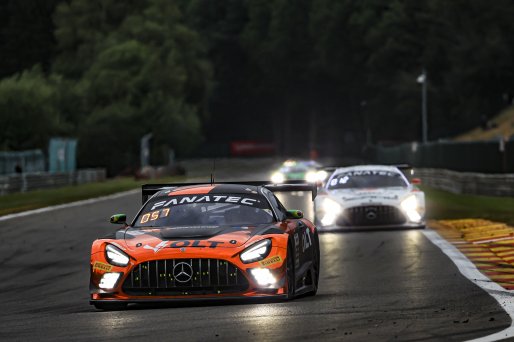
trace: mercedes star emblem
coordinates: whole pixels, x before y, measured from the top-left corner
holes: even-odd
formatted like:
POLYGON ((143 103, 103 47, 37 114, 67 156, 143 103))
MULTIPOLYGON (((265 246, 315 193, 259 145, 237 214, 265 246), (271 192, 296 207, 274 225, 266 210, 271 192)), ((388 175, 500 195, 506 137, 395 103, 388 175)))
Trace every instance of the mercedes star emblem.
POLYGON ((369 220, 375 220, 377 217, 377 213, 374 211, 368 211, 366 214, 366 218, 369 220))
POLYGON ((174 278, 177 282, 184 283, 185 283, 191 280, 193 274, 193 270, 191 265, 185 262, 181 262, 177 264, 176 264, 173 269, 173 274, 174 278))

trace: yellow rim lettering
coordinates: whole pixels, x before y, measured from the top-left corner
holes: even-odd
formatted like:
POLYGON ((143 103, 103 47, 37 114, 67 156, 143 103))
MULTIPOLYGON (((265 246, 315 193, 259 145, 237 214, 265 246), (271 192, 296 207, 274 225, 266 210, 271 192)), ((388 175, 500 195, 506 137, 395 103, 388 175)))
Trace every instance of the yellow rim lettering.
POLYGON ((260 261, 259 263, 260 265, 265 267, 277 263, 282 262, 282 260, 280 256, 276 256, 260 261))

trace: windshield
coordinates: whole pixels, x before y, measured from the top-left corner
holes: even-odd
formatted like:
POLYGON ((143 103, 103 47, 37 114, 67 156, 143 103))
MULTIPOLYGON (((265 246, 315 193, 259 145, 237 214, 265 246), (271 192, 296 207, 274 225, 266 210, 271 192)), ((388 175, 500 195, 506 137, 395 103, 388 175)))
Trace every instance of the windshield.
POLYGON ((227 194, 205 195, 169 196, 161 197, 150 200, 136 218, 134 227, 162 227, 185 226, 220 225, 252 225, 266 223, 270 223, 274 221, 273 214, 269 204, 263 196, 240 194, 227 194))
POLYGON ((339 189, 362 188, 371 188, 394 187, 407 187, 408 185, 400 173, 383 170, 365 170, 363 171, 352 171, 338 174, 331 179, 328 185, 328 189, 339 189))

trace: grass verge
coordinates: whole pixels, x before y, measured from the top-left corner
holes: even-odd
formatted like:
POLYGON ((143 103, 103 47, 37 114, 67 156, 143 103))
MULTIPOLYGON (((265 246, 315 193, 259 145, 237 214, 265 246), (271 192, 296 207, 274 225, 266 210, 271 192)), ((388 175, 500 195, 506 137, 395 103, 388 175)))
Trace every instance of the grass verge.
POLYGON ((119 178, 102 182, 63 187, 52 189, 38 190, 22 193, 9 194, 4 196, 0 196, 0 216, 23 211, 29 210, 81 200, 108 195, 137 188, 146 183, 163 183, 180 181, 183 177, 169 177, 160 179, 144 180, 137 181, 132 178, 127 177, 125 178, 119 178))
POLYGON ((456 194, 423 186, 422 189, 425 193, 426 197, 426 210, 428 219, 451 219, 474 218, 484 218, 492 221, 503 222, 508 224, 514 226, 514 197, 499 197, 456 194))

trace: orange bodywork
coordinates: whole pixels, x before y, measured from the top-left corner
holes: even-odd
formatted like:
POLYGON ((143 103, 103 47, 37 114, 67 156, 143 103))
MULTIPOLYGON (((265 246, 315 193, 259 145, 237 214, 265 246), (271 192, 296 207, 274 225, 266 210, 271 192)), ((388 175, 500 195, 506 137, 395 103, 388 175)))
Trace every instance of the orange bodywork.
MULTIPOLYGON (((284 294, 286 289, 285 272, 285 263, 287 252, 287 234, 279 235, 275 235, 257 236, 239 247, 211 247, 215 245, 207 240, 190 240, 168 241, 160 247, 154 247, 163 242, 160 239, 146 236, 137 240, 145 240, 138 248, 134 247, 130 248, 126 243, 122 243, 118 240, 97 240, 93 243, 91 255, 91 299, 95 300, 116 299, 120 300, 141 299, 158 299, 202 297, 266 296, 284 294), (235 293, 226 293, 198 295, 187 294, 170 296, 139 296, 129 295, 124 292, 122 286, 129 276, 131 271, 140 264, 150 261, 163 260, 169 260, 214 259, 227 261, 237 267, 248 281, 249 285, 246 291, 235 293), (240 260, 240 253, 248 247, 264 238, 272 240, 272 247, 268 257, 261 261, 245 264, 240 260), (267 287, 263 288, 258 285, 248 271, 253 268, 260 268, 267 259, 271 263, 265 263, 266 267, 272 270, 273 275, 278 279, 277 287, 271 288, 267 287), (130 256, 129 265, 124 267, 110 265, 105 256, 105 246, 110 243, 118 247, 130 256), (103 290, 98 287, 101 277, 107 272, 118 272, 123 274, 113 290, 103 290), (143 248, 145 245, 156 249, 143 248), (177 247, 170 247, 173 243, 177 247), (197 247, 191 247, 196 243, 197 247)), ((211 240, 220 241, 233 241, 239 238, 238 233, 222 235, 211 240)), ((170 277, 171 273, 167 273, 165 277, 170 277)))
MULTIPOLYGON (((243 186, 236 192, 225 197, 219 195, 223 189, 234 189, 234 187, 217 188, 215 184, 162 190, 146 202, 152 213, 162 210, 168 216, 170 209, 163 209, 171 196, 194 196, 187 200, 203 200, 212 203, 226 197, 226 206, 238 201, 250 205, 257 202, 269 204, 269 214, 274 217, 273 222, 253 225, 221 225, 180 227, 142 226, 148 219, 127 225, 105 238, 95 240, 92 245, 90 263, 90 299, 91 303, 164 301, 173 300, 243 298, 254 297, 276 297, 291 298, 289 279, 294 279, 293 294, 297 291, 313 289, 313 258, 319 250, 319 245, 314 246, 313 241, 317 241, 316 227, 307 219, 279 217, 277 206, 271 205, 272 193, 259 187, 243 186), (251 258, 243 262, 241 254, 260 243, 265 245, 266 252, 257 259, 251 258), (107 257, 106 247, 110 245, 109 250, 121 254, 124 266, 120 266, 107 257), (194 233, 198 229, 203 229, 208 233, 200 234, 194 233), (291 267, 296 278, 288 278, 291 267), (176 234, 182 228, 188 236, 176 234), (106 285, 111 275, 116 279, 106 285), (293 254, 292 260, 286 260, 293 254), (208 199, 205 194, 213 196, 208 199)), ((152 222, 158 222, 159 214, 151 215, 152 222)), ((149 216, 148 212, 140 217, 149 216)))

